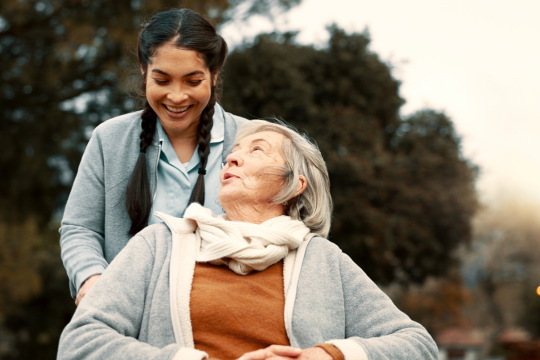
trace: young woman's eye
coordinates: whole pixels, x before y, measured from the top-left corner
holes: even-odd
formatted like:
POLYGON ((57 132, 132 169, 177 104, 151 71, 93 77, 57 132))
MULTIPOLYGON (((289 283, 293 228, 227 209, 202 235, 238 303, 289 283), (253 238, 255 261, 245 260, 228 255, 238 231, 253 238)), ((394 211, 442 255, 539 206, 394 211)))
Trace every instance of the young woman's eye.
POLYGON ((153 80, 157 83, 155 84, 161 84, 159 85, 164 84, 165 84, 169 81, 165 80, 161 80, 155 79, 153 80))
POLYGON ((189 84, 194 86, 198 85, 203 81, 201 80, 197 80, 193 81, 190 81, 188 82, 189 84))

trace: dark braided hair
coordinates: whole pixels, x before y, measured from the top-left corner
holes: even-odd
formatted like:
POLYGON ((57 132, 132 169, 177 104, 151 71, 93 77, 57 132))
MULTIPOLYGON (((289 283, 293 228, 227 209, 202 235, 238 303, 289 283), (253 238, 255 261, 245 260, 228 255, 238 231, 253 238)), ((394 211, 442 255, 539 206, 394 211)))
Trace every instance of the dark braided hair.
POLYGON ((197 202, 204 206, 205 197, 204 176, 206 173, 206 166, 210 150, 211 131, 213 124, 214 106, 216 102, 216 97, 215 86, 212 86, 210 99, 207 107, 203 110, 198 127, 198 154, 200 158, 199 173, 197 181, 190 198, 189 203, 197 202))
MULTIPOLYGON (((210 149, 211 131, 213 124, 214 107, 217 101, 216 87, 217 77, 225 61, 227 54, 227 45, 223 38, 217 33, 214 26, 200 14, 188 9, 165 11, 154 15, 139 34, 137 54, 142 71, 141 93, 145 95, 147 69, 149 64, 159 48, 167 43, 171 42, 178 48, 197 51, 204 61, 212 76, 212 82, 216 77, 216 83, 212 83, 210 100, 200 115, 197 138, 200 161, 198 178, 188 203, 197 202, 204 205, 205 197, 205 190, 204 177, 210 149)), ((135 234, 147 226, 152 206, 152 196, 149 184, 146 160, 146 150, 152 143, 156 129, 157 115, 146 100, 141 116, 140 153, 129 183, 126 193, 126 207, 131 220, 130 234, 135 234)))

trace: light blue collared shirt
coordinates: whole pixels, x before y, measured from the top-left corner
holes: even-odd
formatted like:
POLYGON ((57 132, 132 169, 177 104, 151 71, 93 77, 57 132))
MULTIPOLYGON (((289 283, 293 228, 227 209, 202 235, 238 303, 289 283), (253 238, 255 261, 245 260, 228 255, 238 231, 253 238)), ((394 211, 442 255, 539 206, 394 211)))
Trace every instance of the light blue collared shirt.
MULTIPOLYGON (((190 196, 197 179, 200 160, 197 146, 187 166, 181 163, 160 122, 157 121, 156 127, 161 145, 161 151, 157 171, 158 176, 156 193, 149 221, 149 225, 163 221, 153 214, 157 211, 177 217, 182 217, 187 207, 190 196)), ((221 214, 225 212, 218 201, 218 191, 220 187, 220 172, 222 168, 222 158, 224 135, 224 120, 220 111, 213 116, 214 123, 211 132, 210 152, 205 174, 205 201, 204 206, 211 209, 216 214, 221 214)))

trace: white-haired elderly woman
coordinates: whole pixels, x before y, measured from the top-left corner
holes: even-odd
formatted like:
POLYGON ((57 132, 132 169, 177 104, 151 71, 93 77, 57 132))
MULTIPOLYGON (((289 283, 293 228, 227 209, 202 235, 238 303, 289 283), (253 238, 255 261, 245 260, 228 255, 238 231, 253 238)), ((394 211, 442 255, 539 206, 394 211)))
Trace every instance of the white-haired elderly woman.
POLYGON ((326 239, 330 228, 332 204, 326 166, 317 147, 288 127, 260 120, 247 122, 238 132, 235 145, 221 173, 220 203, 226 214, 217 216, 196 203, 189 206, 182 219, 158 213, 164 222, 147 227, 132 239, 82 301, 61 337, 58 359, 147 359, 200 360, 207 358, 248 360, 283 359, 316 360, 437 359, 437 346, 425 329, 396 308, 392 302, 347 255, 326 239))

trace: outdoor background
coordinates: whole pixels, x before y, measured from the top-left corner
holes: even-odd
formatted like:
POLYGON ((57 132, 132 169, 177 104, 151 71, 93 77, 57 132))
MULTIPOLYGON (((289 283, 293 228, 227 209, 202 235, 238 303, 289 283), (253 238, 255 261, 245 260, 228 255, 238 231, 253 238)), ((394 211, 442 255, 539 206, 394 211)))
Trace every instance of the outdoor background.
POLYGON ((138 109, 141 102, 129 90, 140 81, 134 51, 141 24, 157 11, 184 6, 212 17, 232 49, 223 72, 222 106, 228 111, 251 119, 277 117, 289 122, 316 140, 328 164, 335 206, 331 237, 407 314, 424 325, 451 357, 462 358, 467 350, 486 358, 540 359, 540 295, 540 153, 540 90, 539 1, 524 1, 332 0, 188 0, 184 1, 152 0, 2 0, 0 4, 0 277, 0 359, 54 359, 60 333, 75 309, 60 256, 58 226, 84 148, 95 127, 109 118, 138 109))

